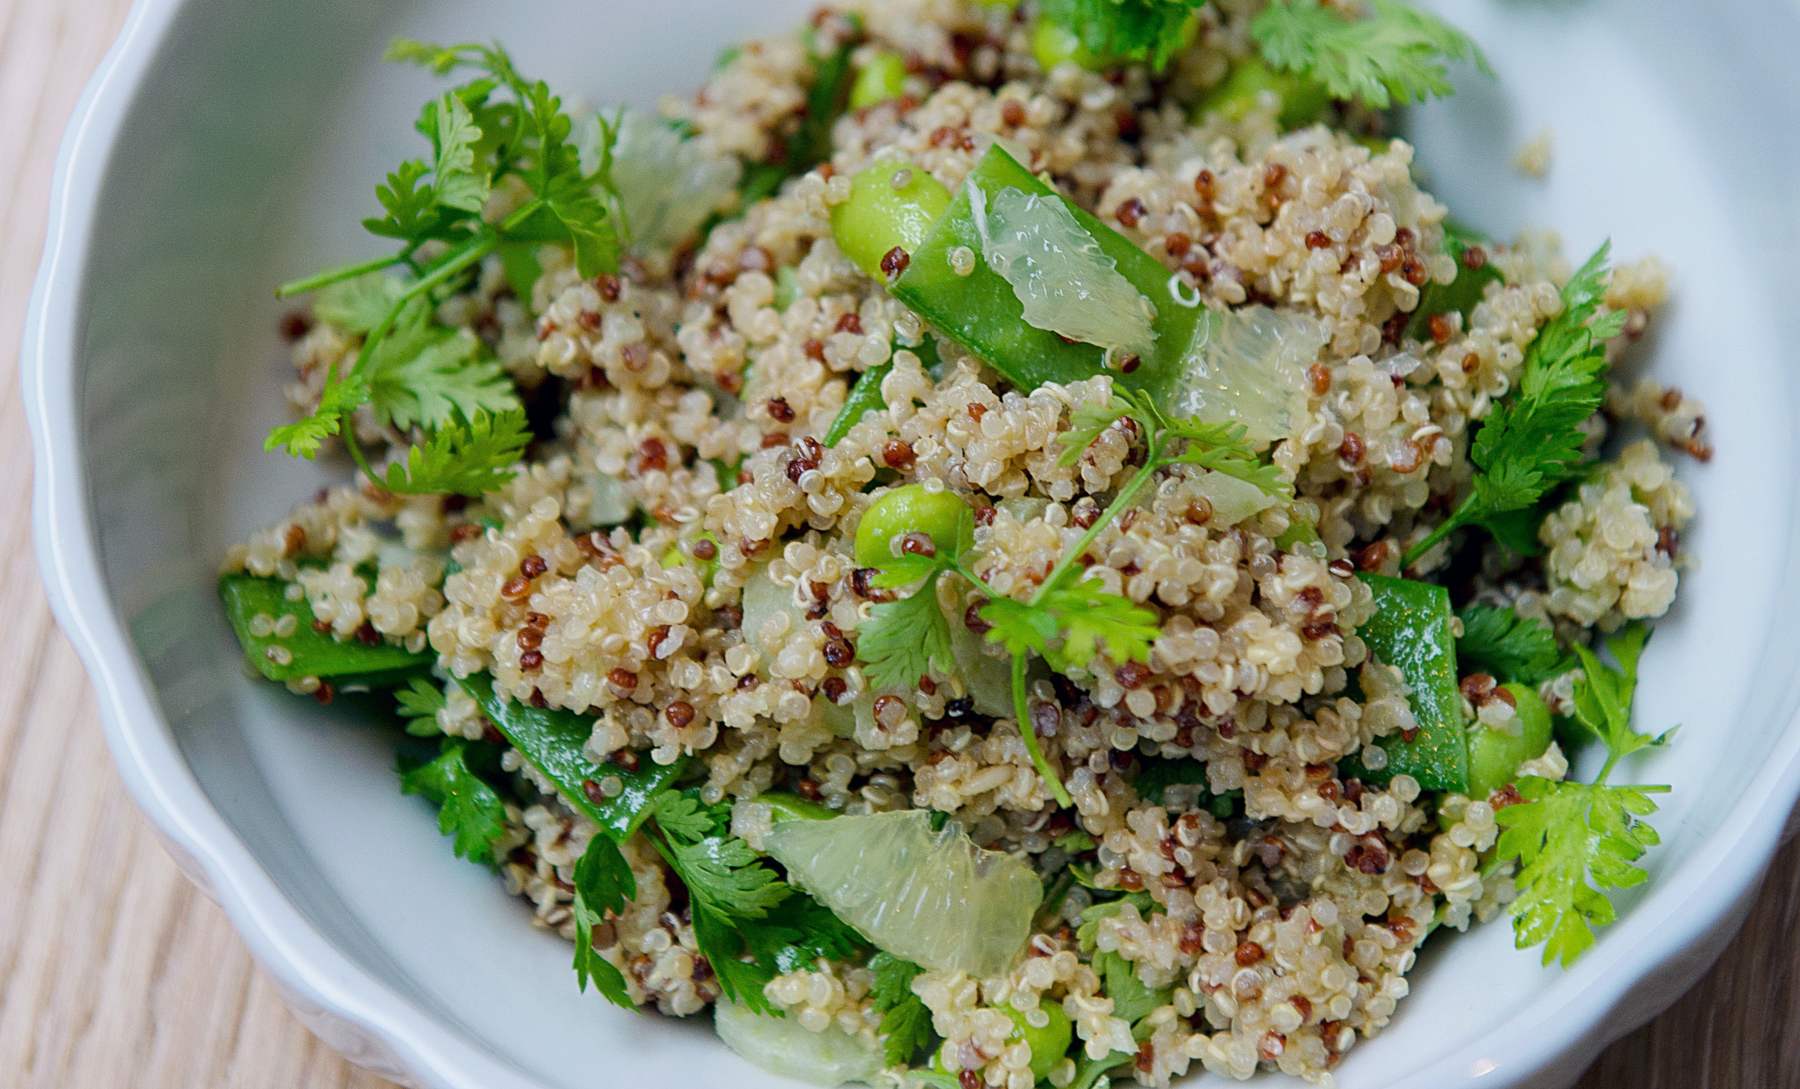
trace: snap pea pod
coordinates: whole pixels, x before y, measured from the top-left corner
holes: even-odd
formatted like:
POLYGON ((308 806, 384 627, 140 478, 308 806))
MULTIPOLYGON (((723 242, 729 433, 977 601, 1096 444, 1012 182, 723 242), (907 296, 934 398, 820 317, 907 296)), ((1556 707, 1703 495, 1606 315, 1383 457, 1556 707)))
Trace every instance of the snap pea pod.
POLYGON ((1419 728, 1410 740, 1390 735, 1379 742, 1387 755, 1386 765, 1377 772, 1360 766, 1349 770, 1358 777, 1381 784, 1402 773, 1412 776, 1424 789, 1466 792, 1469 785, 1468 735, 1462 716, 1449 595, 1445 587, 1401 578, 1368 574, 1360 576, 1374 594, 1376 614, 1359 629, 1359 634, 1376 660, 1399 669, 1410 689, 1409 701, 1419 728))
MULTIPOLYGON (((1094 345, 1070 342, 1055 333, 1028 325, 1023 318, 1024 308, 1009 283, 978 259, 969 275, 959 275, 952 266, 951 253, 961 247, 980 255, 981 244, 966 189, 960 189, 892 286, 893 293, 943 334, 963 345, 1022 389, 1033 389, 1046 382, 1069 383, 1103 372, 1104 350, 1094 345)), ((991 198, 1008 187, 1062 201, 1129 282, 1149 300, 1157 313, 1152 325, 1156 338, 1155 350, 1128 374, 1115 372, 1125 386, 1155 392, 1177 379, 1196 337, 1209 329, 1205 307, 1183 307, 1170 296, 1171 273, 1160 262, 1036 177, 997 144, 989 149, 969 178, 991 198)))
POLYGON ((1446 252, 1457 261, 1455 278, 1448 284, 1432 282, 1423 289, 1419 303, 1406 326, 1405 337, 1424 341, 1431 337, 1430 322, 1434 316, 1458 312, 1466 319, 1482 298, 1488 283, 1505 282, 1502 274, 1492 262, 1482 259, 1471 262, 1470 251, 1484 247, 1488 240, 1478 233, 1448 221, 1444 227, 1446 252))
POLYGON ((634 772, 618 766, 596 764, 586 754, 585 745, 592 731, 592 720, 568 711, 532 707, 511 701, 495 691, 490 675, 478 673, 457 680, 509 743, 553 785, 569 804, 587 816, 617 841, 633 834, 648 814, 647 803, 679 777, 686 761, 661 766, 645 758, 634 772), (601 786, 607 778, 617 778, 623 789, 609 796, 601 786))
POLYGON ((827 431, 824 442, 827 447, 833 447, 845 437, 851 429, 866 413, 885 407, 881 392, 881 384, 892 370, 892 363, 883 363, 863 372, 849 391, 844 404, 827 431))
POLYGON ((363 685, 372 688, 390 687, 427 668, 433 658, 429 651, 414 652, 384 643, 341 642, 313 628, 315 617, 306 599, 289 600, 286 595, 287 583, 280 579, 234 574, 221 577, 218 588, 230 622, 250 664, 266 679, 282 683, 307 677, 327 679, 340 686, 363 685), (287 617, 294 617, 294 631, 288 635, 256 635, 252 629, 256 617, 265 616, 279 624, 287 617))

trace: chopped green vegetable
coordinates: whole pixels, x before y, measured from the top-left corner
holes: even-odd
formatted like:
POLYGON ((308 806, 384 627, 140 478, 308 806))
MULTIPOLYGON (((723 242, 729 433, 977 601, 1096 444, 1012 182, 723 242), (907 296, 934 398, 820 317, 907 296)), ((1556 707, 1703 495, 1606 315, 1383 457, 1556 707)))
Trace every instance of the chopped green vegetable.
MULTIPOLYGON (((1032 327, 1023 320, 1024 308, 1010 284, 983 261, 960 262, 969 274, 959 276, 954 252, 982 253, 982 239, 965 185, 921 245, 911 252, 905 270, 892 285, 892 292, 939 331, 984 360, 1019 388, 1029 390, 1047 382, 1070 383, 1106 372, 1103 349, 1089 344, 1069 343, 1053 332, 1032 327)), ((1005 188, 1062 202, 1077 223, 1116 264, 1117 271, 1157 309, 1154 321, 1155 351, 1128 374, 1113 372, 1118 381, 1134 389, 1159 389, 1179 376, 1191 347, 1208 332, 1207 313, 1197 302, 1191 307, 1178 304, 1170 292, 1171 273, 1157 260, 1077 205, 1066 201, 996 144, 985 154, 969 178, 990 201, 1005 188)))
POLYGON ((426 651, 414 652, 384 642, 371 645, 360 641, 337 641, 331 634, 315 630, 313 612, 304 596, 291 600, 287 595, 288 582, 236 573, 220 577, 219 590, 229 620, 251 666, 269 680, 283 683, 314 676, 341 686, 391 687, 428 668, 433 655, 426 651), (268 617, 268 630, 264 634, 257 618, 268 617), (291 627, 290 635, 276 635, 275 629, 291 627))
POLYGON ((410 768, 400 767, 402 793, 424 797, 439 807, 438 826, 444 835, 453 837, 453 850, 457 857, 481 864, 492 864, 494 860, 493 846, 506 832, 506 814, 504 805, 496 791, 468 765, 469 742, 446 738, 436 759, 410 768))
POLYGON ((1001 1009, 1014 1021, 1014 1029, 1008 1040, 1025 1042, 1030 1050, 1030 1069, 1035 1079, 1046 1079, 1068 1052, 1073 1036, 1072 1023, 1057 1000, 1041 1001, 1034 1011, 1022 1011, 1009 1003, 1001 1009), (1044 1025, 1034 1025, 1031 1020, 1034 1014, 1045 1019, 1044 1025))
POLYGON ((1521 765, 1544 754, 1552 739, 1552 724, 1549 710, 1534 690, 1522 684, 1509 682, 1502 687, 1511 699, 1516 713, 1516 733, 1478 724, 1471 729, 1469 740, 1469 792, 1472 797, 1483 800, 1513 781, 1521 765))
POLYGON ((1397 0, 1373 0, 1369 16, 1351 20, 1318 0, 1275 0, 1253 21, 1251 29, 1265 60, 1276 69, 1302 74, 1324 85, 1334 98, 1358 101, 1373 109, 1385 109, 1396 102, 1403 105, 1453 93, 1447 65, 1464 60, 1491 74, 1483 53, 1466 35, 1436 17, 1397 0))
POLYGON ((1419 302, 1403 334, 1409 339, 1422 340, 1431 339, 1431 319, 1436 316, 1455 313, 1467 318, 1482 299, 1489 284, 1505 282, 1497 266, 1487 260, 1487 240, 1475 232, 1447 223, 1445 227, 1445 250, 1456 262, 1455 278, 1448 285, 1434 281, 1423 288, 1419 302))
POLYGON ((1259 59, 1252 57, 1237 62, 1224 80, 1209 90, 1194 111, 1196 120, 1213 114, 1234 122, 1243 120, 1257 105, 1263 93, 1273 93, 1280 101, 1279 124, 1284 129, 1300 128, 1318 121, 1330 105, 1331 95, 1324 86, 1301 74, 1277 71, 1259 59))
POLYGON ((893 546, 903 535, 915 532, 925 534, 940 552, 965 550, 973 545, 973 512, 965 501, 952 491, 931 489, 919 483, 886 490, 865 512, 858 525, 855 540, 855 553, 858 563, 868 566, 888 565, 902 554, 893 546))
POLYGON ((643 760, 635 772, 619 766, 595 764, 585 753, 586 744, 592 733, 592 720, 568 711, 532 707, 513 702, 495 691, 491 677, 480 672, 458 680, 508 742, 555 786, 568 804, 597 823, 613 837, 621 840, 635 831, 647 816, 649 803, 681 773, 682 762, 665 765, 643 760), (616 779, 620 788, 616 794, 606 789, 608 779, 616 779))
POLYGON ((871 411, 878 411, 886 406, 881 393, 881 384, 892 370, 892 363, 883 363, 862 372, 848 393, 844 404, 828 429, 823 442, 828 447, 833 447, 842 440, 862 417, 871 411))
POLYGON ((905 58, 899 53, 885 49, 874 52, 865 63, 857 68, 849 97, 849 109, 862 110, 900 97, 904 90, 904 83, 907 73, 905 58))
POLYGON ((1547 622, 1522 617, 1507 607, 1473 603, 1457 613, 1464 633, 1455 641, 1459 668, 1464 672, 1484 671, 1498 679, 1536 686, 1575 667, 1575 662, 1559 645, 1554 630, 1547 622))
POLYGON ((1098 70, 1105 67, 1104 59, 1087 50, 1078 35, 1063 25, 1048 19, 1040 18, 1034 26, 1031 41, 1033 54, 1040 68, 1048 74, 1064 63, 1071 63, 1090 70, 1098 70))
POLYGON ((1563 311, 1544 325, 1527 351, 1516 393, 1493 408, 1476 433, 1470 455, 1477 470, 1472 491, 1446 520, 1408 550, 1402 563, 1409 566, 1457 528, 1480 524, 1492 532, 1505 531, 1510 542, 1523 536, 1501 518, 1534 508, 1553 488, 1578 474, 1588 436, 1582 425, 1599 409, 1605 398, 1605 342, 1623 331, 1625 313, 1602 310, 1610 245, 1603 244, 1562 289, 1563 311))
POLYGON ((912 991, 912 982, 924 970, 916 964, 884 952, 878 952, 867 965, 872 973, 870 996, 875 1008, 881 1015, 880 1032, 883 1038, 885 1058, 888 1066, 910 1065, 918 1053, 929 1046, 934 1036, 930 1011, 912 991))
POLYGON ((895 248, 908 252, 918 249, 951 203, 950 191, 928 173, 899 158, 884 158, 853 175, 849 199, 830 208, 833 237, 840 249, 869 277, 886 281, 888 274, 883 264, 895 248))
POLYGON ((1046 27, 1069 43, 1037 55, 1046 72, 1056 66, 1044 61, 1074 60, 1085 67, 1100 68, 1126 63, 1147 63, 1159 73, 1176 53, 1193 43, 1196 33, 1195 13, 1206 0, 1041 0, 1037 35, 1044 35, 1046 27))
POLYGON ((1375 614, 1358 632, 1376 660, 1399 669, 1410 690, 1409 699, 1419 729, 1411 741, 1394 735, 1378 741, 1388 758, 1381 769, 1359 768, 1357 776, 1381 784, 1400 774, 1411 775, 1424 789, 1467 792, 1469 780, 1467 732, 1464 725, 1448 593, 1443 586, 1365 573, 1360 576, 1374 594, 1375 614))
POLYGON ((1660 838, 1644 819, 1658 808, 1652 796, 1668 792, 1668 786, 1612 786, 1606 782, 1620 760, 1638 750, 1667 743, 1669 732, 1655 737, 1636 733, 1629 724, 1639 661, 1649 631, 1640 625, 1626 629, 1606 643, 1619 667, 1604 665, 1587 647, 1578 647, 1586 677, 1575 688, 1576 719, 1607 746, 1609 756, 1593 784, 1526 777, 1515 786, 1525 803, 1506 807, 1496 813, 1502 832, 1496 847, 1496 859, 1520 864, 1514 882, 1520 894, 1512 905, 1516 946, 1544 945, 1543 962, 1570 965, 1595 942, 1595 929, 1610 924, 1617 916, 1607 890, 1634 887, 1649 877, 1636 863, 1660 838))

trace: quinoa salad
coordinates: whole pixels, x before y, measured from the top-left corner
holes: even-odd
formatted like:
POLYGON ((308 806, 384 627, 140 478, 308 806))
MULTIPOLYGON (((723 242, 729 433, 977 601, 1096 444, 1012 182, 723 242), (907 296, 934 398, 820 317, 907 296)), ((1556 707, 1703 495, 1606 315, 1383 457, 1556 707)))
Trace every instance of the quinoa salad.
POLYGON ((226 554, 219 592, 253 673, 395 734, 399 785, 451 841, 575 950, 568 1001, 705 1019, 749 1062, 817 1084, 1019 1089, 1173 1084, 1196 1074, 1331 1084, 1339 1061, 1396 1017, 1420 948, 1495 918, 1552 971, 1579 958, 1617 914, 1611 893, 1644 881, 1660 785, 1633 785, 1633 754, 1671 739, 1630 717, 1640 654, 1677 594, 1694 506, 1676 468, 1709 460, 1702 405, 1642 374, 1632 350, 1667 298, 1671 274, 1652 256, 1564 255, 1553 234, 1484 235, 1482 208, 1446 208, 1399 133, 1400 108, 1491 76, 1478 46, 1439 18, 1392 0, 845 0, 791 30, 728 50, 694 92, 651 110, 575 107, 498 46, 395 42, 390 57, 441 78, 366 219, 373 258, 287 284, 291 415, 267 447, 331 467, 339 480, 226 554))

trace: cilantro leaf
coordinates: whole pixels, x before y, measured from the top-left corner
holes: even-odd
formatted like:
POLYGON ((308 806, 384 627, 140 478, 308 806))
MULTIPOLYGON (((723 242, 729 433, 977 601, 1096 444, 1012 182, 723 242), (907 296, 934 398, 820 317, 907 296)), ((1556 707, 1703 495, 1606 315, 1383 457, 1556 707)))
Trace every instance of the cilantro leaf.
POLYGON ((1635 864, 1660 838, 1644 818, 1657 810, 1652 795, 1668 792, 1668 786, 1611 786, 1606 781, 1620 759, 1644 748, 1664 743, 1670 734, 1653 737, 1635 732, 1629 725, 1639 660, 1648 636, 1647 628, 1634 624, 1607 642, 1618 667, 1605 665, 1585 645, 1576 648, 1585 676, 1573 693, 1577 720, 1608 746, 1608 759, 1593 784, 1525 777, 1515 785, 1525 803, 1501 808, 1495 818, 1503 830, 1496 846, 1496 860, 1520 865, 1514 882, 1520 893, 1512 906, 1516 946, 1544 945, 1543 963, 1571 964, 1595 942, 1594 929, 1610 924, 1617 917, 1606 891, 1636 886, 1648 878, 1635 864))
POLYGON ((594 947, 594 931, 604 921, 605 913, 620 914, 637 894, 635 876, 615 841, 603 832, 593 836, 575 868, 572 913, 576 926, 574 965, 580 990, 584 992, 591 981, 605 998, 624 1008, 634 1008, 623 974, 594 947))
POLYGON ((923 676, 934 671, 944 675, 955 669, 949 624, 938 601, 935 583, 944 568, 939 564, 916 592, 899 600, 876 605, 857 631, 856 649, 869 681, 877 688, 911 690, 923 676))
POLYGON ((1065 585, 1053 587, 1032 602, 997 597, 981 607, 980 616, 992 626, 986 638, 1015 654, 1028 653, 1044 657, 1058 672, 1089 668, 1102 651, 1115 662, 1148 661, 1152 643, 1160 634, 1156 613, 1087 579, 1077 579, 1065 585))
POLYGON ((433 433, 425 443, 410 447, 405 458, 390 464, 379 484, 397 494, 427 494, 450 493, 478 496, 501 486, 514 475, 511 467, 519 460, 532 437, 522 411, 514 410, 493 415, 477 412, 468 423, 453 422, 433 433))
POLYGON ((453 837, 453 850, 458 857, 489 865, 494 861, 493 846, 506 832, 506 809, 495 790, 478 776, 467 764, 467 742, 445 739, 438 758, 401 773, 401 785, 403 794, 421 796, 439 806, 438 825, 442 833, 453 837))
POLYGON ((754 920, 763 918, 789 894, 789 889, 746 843, 734 837, 710 836, 692 843, 670 842, 670 861, 695 901, 722 918, 737 920, 754 920))
POLYGON ((482 132, 464 99, 446 92, 440 99, 435 113, 436 129, 433 138, 436 149, 436 160, 433 172, 433 191, 435 202, 442 207, 478 214, 482 211, 491 189, 490 174, 485 170, 477 171, 475 149, 484 137, 482 132))
POLYGON ((438 736, 441 732, 436 720, 437 713, 446 707, 447 701, 444 691, 433 681, 422 677, 412 677, 406 687, 395 690, 399 713, 405 721, 405 731, 412 736, 425 737, 438 736))
POLYGON ((1574 477, 1579 471, 1587 436, 1582 427, 1605 401, 1605 342, 1623 331, 1623 314, 1599 311, 1608 275, 1609 244, 1603 244, 1562 289, 1563 311, 1543 326, 1527 351, 1516 393, 1494 407, 1478 429, 1469 455, 1477 470, 1473 491, 1444 522, 1406 552, 1402 566, 1409 565, 1458 527, 1475 524, 1514 541, 1525 535, 1516 515, 1533 507, 1556 486, 1574 477))
POLYGON ((1114 1004, 1114 1015, 1128 1022, 1136 1022, 1169 1002, 1172 994, 1171 989, 1152 989, 1141 981, 1133 964, 1117 952, 1105 951, 1094 956, 1094 965, 1103 979, 1103 993, 1112 999, 1114 1004))
POLYGON ((1521 948, 1543 943, 1543 962, 1570 965, 1595 942, 1594 929, 1614 922, 1616 911, 1605 890, 1632 887, 1648 879, 1645 871, 1633 864, 1659 840, 1652 826, 1640 820, 1658 808, 1650 796, 1669 788, 1593 785, 1525 777, 1515 787, 1526 802, 1501 809, 1495 817, 1502 828, 1495 855, 1501 861, 1516 861, 1521 865, 1515 883, 1520 894, 1512 906, 1516 944, 1521 948))
POLYGON ((396 305, 401 304, 407 285, 397 277, 376 272, 329 285, 320 291, 313 305, 314 316, 344 331, 355 334, 367 334, 381 324, 396 305))
POLYGON ((1129 415, 1131 406, 1119 397, 1100 404, 1085 403, 1073 410, 1070 428, 1058 438, 1063 450, 1058 462, 1064 466, 1074 465, 1093 443, 1118 420, 1129 415))
POLYGON ((1457 660, 1463 672, 1484 671, 1503 680, 1535 686, 1566 671, 1573 665, 1558 644, 1553 628, 1545 622, 1520 616, 1507 606, 1472 604, 1458 612, 1464 633, 1456 641, 1457 660))
POLYGON ((875 955, 868 964, 873 976, 870 993, 875 1009, 881 1013, 880 1033, 883 1037, 884 1055, 888 1066, 909 1065, 918 1054, 929 1046, 934 1036, 930 1011, 912 991, 912 982, 923 970, 920 966, 882 951, 875 955))
POLYGON ((382 420, 403 431, 415 427, 438 429, 459 420, 470 421, 481 413, 503 413, 521 409, 515 387, 496 360, 476 361, 482 344, 468 330, 453 331, 427 324, 421 312, 416 320, 386 336, 371 355, 367 372, 371 406, 382 420))
POLYGON ((1263 461, 1249 444, 1245 427, 1235 423, 1207 423, 1190 419, 1163 420, 1163 426, 1174 436, 1187 440, 1188 446, 1175 461, 1227 475, 1252 485, 1268 495, 1285 499, 1293 499, 1294 487, 1274 464, 1263 461))
POLYGON ((1369 17, 1351 20, 1316 0, 1276 0, 1253 21, 1251 30, 1264 58, 1272 67, 1305 75, 1324 85, 1336 99, 1356 100, 1375 110, 1453 94, 1448 71, 1450 61, 1468 61, 1491 73, 1484 55, 1471 39, 1442 20, 1396 0, 1373 0, 1369 17))
POLYGON ((265 440, 264 449, 270 451, 281 449, 293 456, 310 460, 316 457, 324 439, 341 434, 345 419, 358 408, 370 401, 371 392, 365 379, 356 375, 339 375, 334 373, 328 377, 322 389, 318 406, 312 414, 299 420, 275 427, 265 440))
POLYGON ((663 833, 678 842, 695 843, 711 835, 725 835, 727 817, 704 805, 694 791, 666 791, 656 797, 649 807, 663 833))
POLYGON ((1191 21, 1196 11, 1205 4, 1205 0, 1046 0, 1041 6, 1042 16, 1059 25, 1075 37, 1089 54, 1107 63, 1147 62, 1159 73, 1171 58, 1193 40, 1191 21))
POLYGON ((377 187, 377 199, 387 215, 363 220, 363 227, 374 235, 401 240, 422 241, 435 235, 443 225, 434 185, 425 182, 431 168, 422 160, 407 160, 386 176, 385 182, 377 187))

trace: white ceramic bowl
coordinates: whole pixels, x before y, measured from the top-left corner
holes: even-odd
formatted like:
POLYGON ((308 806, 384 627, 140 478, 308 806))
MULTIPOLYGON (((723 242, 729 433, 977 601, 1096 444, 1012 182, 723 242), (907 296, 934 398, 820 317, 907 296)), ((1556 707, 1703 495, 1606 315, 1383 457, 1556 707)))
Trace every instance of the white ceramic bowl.
MULTIPOLYGON (((529 69, 602 102, 691 87, 724 43, 792 23, 805 0, 753 5, 722 0, 446 2, 143 0, 85 98, 64 146, 50 236, 25 348, 28 400, 38 451, 35 529, 54 608, 91 669, 123 778, 186 871, 218 900, 309 1025, 355 1060, 401 1081, 441 1089, 777 1084, 728 1055, 703 1026, 622 1014, 575 990, 567 945, 526 925, 525 911, 479 869, 453 859, 421 806, 396 792, 387 742, 348 717, 245 679, 212 591, 221 550, 321 482, 315 468, 260 454, 256 437, 282 413, 273 283, 367 248, 355 225, 380 170, 399 158, 428 78, 377 64, 388 36, 505 38, 529 69)), ((1624 918, 1572 972, 1542 971, 1500 925, 1432 941, 1392 1029, 1352 1052, 1339 1071, 1343 1089, 1556 1086, 1691 983, 1731 936, 1800 788, 1795 642, 1786 604, 1799 599, 1794 492, 1800 309, 1792 305, 1800 119, 1800 16, 1790 0, 1596 0, 1572 5, 1469 0, 1445 7, 1487 44, 1501 77, 1418 113, 1424 163, 1458 214, 1500 232, 1535 222, 1559 227, 1579 254, 1610 234, 1624 257, 1655 250, 1675 266, 1676 303, 1649 344, 1654 369, 1707 397, 1719 452, 1709 468, 1683 467, 1700 503, 1681 604, 1653 642, 1638 709, 1645 727, 1685 726, 1678 743, 1631 773, 1673 785, 1649 887, 1623 899, 1624 918), (1545 126, 1555 129, 1555 164, 1547 183, 1526 183, 1507 168, 1514 148, 1545 126)))

